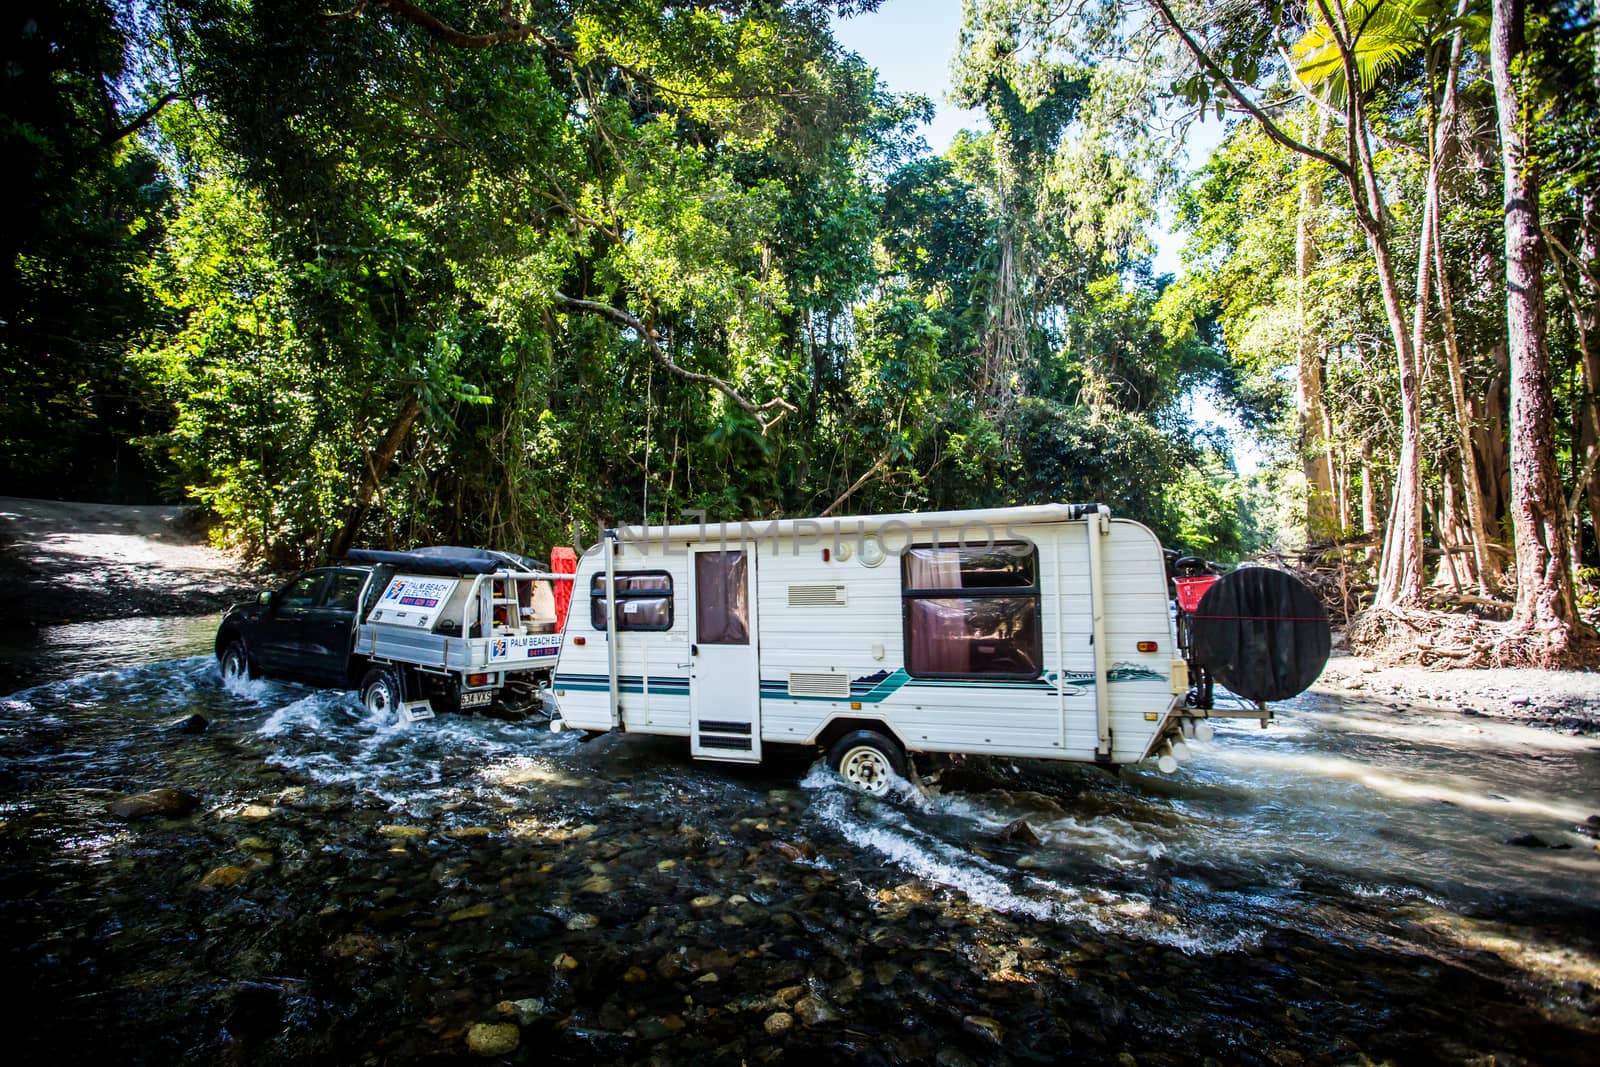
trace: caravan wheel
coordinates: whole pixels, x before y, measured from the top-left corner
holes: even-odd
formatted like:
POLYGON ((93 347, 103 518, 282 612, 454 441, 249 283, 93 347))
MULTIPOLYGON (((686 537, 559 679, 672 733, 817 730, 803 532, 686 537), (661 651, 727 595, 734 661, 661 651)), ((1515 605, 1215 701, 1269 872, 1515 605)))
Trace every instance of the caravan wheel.
POLYGON ((829 750, 828 759, 831 766, 853 787, 871 795, 882 795, 888 791, 894 777, 905 777, 907 769, 905 756, 899 745, 892 739, 875 731, 861 730, 842 736, 829 750))

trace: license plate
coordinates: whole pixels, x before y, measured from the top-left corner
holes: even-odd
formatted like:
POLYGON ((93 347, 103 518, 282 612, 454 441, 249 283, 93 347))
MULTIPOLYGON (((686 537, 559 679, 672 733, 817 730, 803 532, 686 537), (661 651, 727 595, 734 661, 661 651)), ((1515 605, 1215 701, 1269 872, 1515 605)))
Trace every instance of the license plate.
POLYGON ((480 691, 462 692, 460 702, 461 708, 482 707, 492 705, 494 691, 484 690, 480 691))

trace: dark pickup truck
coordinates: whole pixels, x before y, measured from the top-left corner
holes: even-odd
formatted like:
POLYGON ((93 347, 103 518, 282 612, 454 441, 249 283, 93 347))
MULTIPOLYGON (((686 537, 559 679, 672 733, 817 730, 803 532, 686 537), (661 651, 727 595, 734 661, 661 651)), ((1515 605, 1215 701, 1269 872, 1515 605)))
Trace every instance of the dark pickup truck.
MULTIPOLYGON (((298 573, 276 591, 262 593, 257 602, 231 606, 220 624, 214 648, 226 683, 260 675, 333 688, 358 689, 370 713, 422 718, 437 710, 483 709, 522 713, 538 708, 560 647, 558 604, 568 598, 554 595, 552 585, 570 583, 570 573, 543 572, 532 559, 509 553, 443 546, 403 552, 354 550, 344 564, 298 573)), ((570 550, 557 549, 562 568, 576 563, 570 550)))

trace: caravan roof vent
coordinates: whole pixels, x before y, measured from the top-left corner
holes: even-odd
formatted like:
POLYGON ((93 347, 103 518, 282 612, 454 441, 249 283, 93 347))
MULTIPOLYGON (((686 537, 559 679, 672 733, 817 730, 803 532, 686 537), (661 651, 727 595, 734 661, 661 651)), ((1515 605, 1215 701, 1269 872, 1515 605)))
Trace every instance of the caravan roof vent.
POLYGON ((787 602, 789 607, 810 607, 847 606, 846 586, 839 584, 792 584, 787 587, 787 602))
POLYGON ((843 672, 790 672, 788 676, 788 691, 791 696, 804 696, 846 699, 850 696, 850 676, 843 672))

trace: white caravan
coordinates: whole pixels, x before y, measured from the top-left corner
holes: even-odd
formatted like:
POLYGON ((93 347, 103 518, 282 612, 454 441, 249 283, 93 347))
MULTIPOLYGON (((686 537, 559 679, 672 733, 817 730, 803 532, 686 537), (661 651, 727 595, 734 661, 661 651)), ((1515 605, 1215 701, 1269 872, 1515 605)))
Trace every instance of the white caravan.
MULTIPOLYGON (((611 530, 578 561, 570 619, 552 680, 553 728, 686 736, 695 758, 754 763, 772 743, 819 746, 851 783, 875 793, 887 788, 890 771, 906 774, 908 753, 965 753, 1129 765, 1155 756, 1169 772, 1197 721, 1220 712, 1191 706, 1189 671, 1177 648, 1162 547, 1151 530, 1097 505, 1054 504, 970 511, 611 530)), ((1266 720, 1271 713, 1257 703, 1241 713, 1266 720)))

